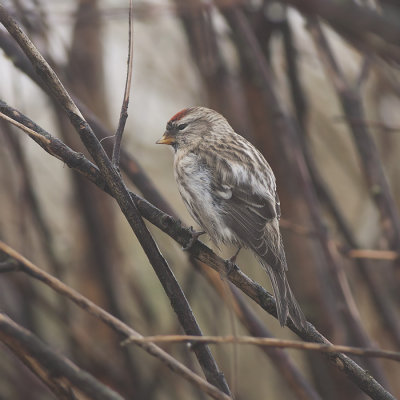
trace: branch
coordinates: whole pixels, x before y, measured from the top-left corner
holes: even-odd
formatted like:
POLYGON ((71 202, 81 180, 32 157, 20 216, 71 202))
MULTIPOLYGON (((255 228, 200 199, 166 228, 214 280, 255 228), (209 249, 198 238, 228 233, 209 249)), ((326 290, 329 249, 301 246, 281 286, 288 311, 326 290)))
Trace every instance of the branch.
POLYGON ((123 398, 111 389, 100 382, 87 372, 81 369, 67 358, 56 353, 29 331, 18 325, 3 313, 0 313, 0 340, 41 380, 42 380, 57 397, 66 400, 84 395, 100 400, 122 400, 123 398))
POLYGON ((345 251, 345 255, 351 258, 356 258, 369 259, 378 260, 395 261, 399 259, 399 253, 392 251, 386 250, 364 249, 350 249, 352 250, 345 251))
POLYGON ((123 103, 121 109, 120 118, 118 128, 114 138, 114 144, 112 156, 112 162, 115 167, 118 167, 120 158, 120 150, 122 137, 128 115, 127 110, 128 110, 130 89, 131 88, 132 72, 133 59, 132 55, 133 51, 133 30, 132 26, 133 18, 133 13, 132 0, 130 0, 129 13, 129 35, 128 52, 127 71, 125 87, 123 103))
MULTIPOLYGON (((39 268, 5 243, 0 240, 0 250, 19 263, 17 271, 21 271, 42 282, 58 293, 70 299, 82 309, 112 328, 116 332, 126 337, 142 337, 139 333, 92 302, 73 289, 39 268)), ((157 358, 166 365, 174 372, 180 375, 206 393, 208 393, 212 398, 227 400, 231 398, 196 374, 191 371, 157 346, 151 343, 138 343, 139 346, 151 355, 157 358)))
POLYGON ((181 335, 158 335, 156 336, 148 336, 140 338, 135 337, 127 339, 121 343, 124 346, 132 342, 137 343, 145 343, 149 342, 160 343, 198 343, 221 344, 246 344, 270 347, 289 348, 302 350, 306 350, 331 353, 339 352, 366 357, 377 357, 400 361, 400 352, 384 350, 337 345, 300 342, 296 341, 271 338, 259 338, 251 336, 204 336, 200 337, 181 335))
MULTIPOLYGON (((190 229, 183 228, 180 222, 168 215, 134 193, 130 192, 131 196, 142 216, 176 241, 182 246, 186 246, 192 237, 190 229)), ((339 353, 329 354, 329 360, 336 367, 343 372, 361 389, 376 400, 387 399, 394 400, 393 396, 382 387, 371 375, 352 360, 343 354, 339 353)), ((237 268, 228 275, 228 279, 244 293, 252 299, 271 315, 277 318, 275 301, 272 295, 237 268)), ((64 154, 70 165, 76 165, 75 169, 94 183, 100 188, 110 194, 110 192, 97 167, 81 155, 72 151, 64 143, 55 147, 51 146, 51 151, 57 151, 60 159, 64 154), (79 163, 73 160, 78 157, 79 163)), ((201 242, 197 240, 189 250, 192 256, 211 267, 225 277, 228 271, 227 262, 218 256, 209 248, 201 242)), ((326 344, 331 343, 308 322, 306 331, 299 331, 289 319, 287 326, 305 341, 326 344)), ((0 101, 0 111, 15 116, 20 119, 25 118, 28 125, 33 127, 38 126, 28 119, 15 109, 8 107, 5 103, 0 101)), ((51 138, 50 134, 46 132, 46 137, 51 138)), ((60 142, 55 137, 54 140, 60 142)))

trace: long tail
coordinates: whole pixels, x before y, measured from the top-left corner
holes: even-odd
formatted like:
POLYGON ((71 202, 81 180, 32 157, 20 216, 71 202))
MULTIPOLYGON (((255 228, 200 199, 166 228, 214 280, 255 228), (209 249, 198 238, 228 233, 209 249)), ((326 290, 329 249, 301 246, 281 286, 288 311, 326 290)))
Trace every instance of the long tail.
POLYGON ((268 250, 264 256, 259 258, 260 262, 268 274, 271 281, 274 294, 275 295, 278 319, 282 327, 286 324, 287 318, 289 315, 297 328, 301 330, 306 329, 307 326, 306 319, 290 287, 286 276, 287 266, 282 240, 280 235, 278 221, 274 219, 271 223, 267 224, 266 239, 268 243, 268 250))

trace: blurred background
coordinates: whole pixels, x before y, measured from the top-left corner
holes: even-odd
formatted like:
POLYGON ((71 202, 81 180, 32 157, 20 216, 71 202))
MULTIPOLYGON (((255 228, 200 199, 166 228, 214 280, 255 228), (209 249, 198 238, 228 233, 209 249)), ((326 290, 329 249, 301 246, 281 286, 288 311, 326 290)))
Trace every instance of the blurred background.
MULTIPOLYGON (((309 321, 334 344, 400 350, 399 281, 400 220, 399 216, 400 182, 399 175, 400 125, 399 36, 400 8, 396 1, 327 1, 325 9, 322 1, 222 0, 133 1, 134 25, 133 77, 129 115, 122 144, 124 152, 121 168, 128 187, 168 213, 177 216, 187 225, 194 225, 177 192, 172 166, 173 153, 165 146, 155 146, 171 116, 187 106, 204 105, 221 112, 236 130, 260 149, 276 173, 282 212, 281 227, 288 260, 290 284, 309 321)), ((0 122, 0 238, 35 263, 145 335, 178 334, 183 332, 157 277, 114 200, 9 125, 0 122)), ((116 0, 18 0, 1 2, 19 22, 71 93, 85 106, 85 114, 98 119, 95 131, 101 137, 112 135, 117 128, 125 83, 128 42, 128 1, 116 0)), ((207 397, 136 346, 121 348, 118 337, 102 324, 42 285, 17 272, 0 274, 0 310, 128 399, 203 399, 207 397)), ((210 348, 237 399, 360 399, 367 398, 353 383, 331 366, 324 355, 290 350, 267 351, 253 346, 235 346, 215 345, 210 348)), ((242 295, 240 309, 231 306, 218 277, 203 266, 197 270, 188 256, 173 240, 149 224, 150 229, 186 295, 205 335, 251 334, 293 339, 297 336, 242 295), (260 330, 255 332, 250 319, 254 317, 260 330)), ((0 97, 77 151, 86 152, 65 116, 32 78, 32 72, 8 33, 0 28, 0 97)), ((49 399, 54 397, 4 346, 0 346, 0 398, 5 399, 49 399)), ((400 366, 393 361, 354 358, 386 388, 400 397, 400 366)), ((268 278, 248 251, 240 252, 238 266, 258 283, 270 290, 268 278)), ((190 349, 183 344, 160 345, 200 375, 201 371, 190 349)), ((232 249, 214 249, 226 258, 232 255, 232 249)), ((112 140, 104 138, 103 145, 108 149, 112 140)))

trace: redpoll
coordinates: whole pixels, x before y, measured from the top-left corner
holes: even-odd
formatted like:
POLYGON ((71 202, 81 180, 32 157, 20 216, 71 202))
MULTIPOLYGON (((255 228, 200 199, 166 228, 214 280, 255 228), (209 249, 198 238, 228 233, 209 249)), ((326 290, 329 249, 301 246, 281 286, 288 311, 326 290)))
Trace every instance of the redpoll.
POLYGON ((255 254, 270 277, 276 300, 277 313, 280 324, 284 326, 289 315, 296 326, 300 329, 306 328, 306 320, 290 288, 286 275, 287 265, 279 228, 280 208, 274 175, 267 161, 255 147, 240 135, 236 134, 225 118, 213 110, 202 107, 191 107, 183 110, 173 116, 167 124, 165 133, 157 143, 171 145, 175 151, 174 162, 174 171, 179 191, 191 215, 195 220, 217 245, 221 243, 250 248, 255 254))

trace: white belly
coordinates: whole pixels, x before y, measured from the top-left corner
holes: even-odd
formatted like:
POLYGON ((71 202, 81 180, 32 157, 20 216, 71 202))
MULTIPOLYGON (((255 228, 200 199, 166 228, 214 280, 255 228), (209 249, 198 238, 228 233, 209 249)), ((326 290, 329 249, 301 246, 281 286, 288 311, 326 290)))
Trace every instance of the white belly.
POLYGON ((221 216, 221 209, 212 193, 212 177, 211 173, 199 160, 195 154, 191 153, 182 156, 176 154, 174 165, 175 176, 179 191, 192 217, 210 236, 213 241, 227 243, 234 242, 234 236, 229 228, 225 225, 221 216))

